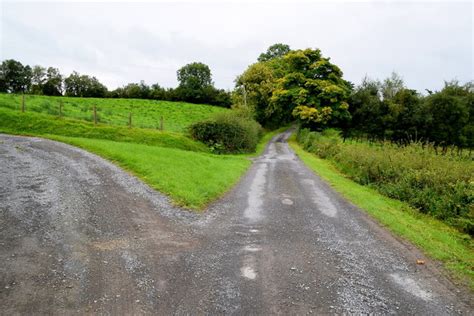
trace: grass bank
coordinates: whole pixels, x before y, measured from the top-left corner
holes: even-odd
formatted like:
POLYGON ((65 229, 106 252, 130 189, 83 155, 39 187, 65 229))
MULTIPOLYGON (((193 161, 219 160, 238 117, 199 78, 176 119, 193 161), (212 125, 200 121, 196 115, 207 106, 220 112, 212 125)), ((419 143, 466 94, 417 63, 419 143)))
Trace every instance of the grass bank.
POLYGON ((62 118, 54 116, 37 113, 24 113, 4 108, 0 108, 0 132, 19 135, 37 136, 54 135, 95 139, 100 139, 123 142, 151 145, 166 147, 177 148, 185 150, 208 152, 209 150, 204 144, 194 141, 180 133, 166 132, 151 129, 131 128, 101 124, 95 125, 92 123, 69 118, 62 118))
POLYGON ((442 222, 427 215, 420 213, 405 203, 382 195, 372 188, 355 183, 339 171, 332 162, 320 158, 313 154, 306 151, 298 144, 293 136, 290 140, 290 145, 305 164, 333 187, 337 191, 350 201, 365 211, 394 233, 410 241, 431 258, 441 261, 446 269, 459 281, 466 284, 474 291, 474 245, 471 237, 442 222))
MULTIPOLYGON (((25 95, 25 102, 26 112, 39 113, 58 116, 60 103, 62 106, 62 115, 66 117, 89 122, 93 122, 93 106, 95 105, 99 122, 119 126, 126 126, 128 123, 129 113, 132 113, 132 125, 136 127, 156 129, 160 127, 160 121, 163 116, 164 131, 182 132, 191 124, 195 122, 207 119, 217 113, 230 111, 224 108, 202 104, 193 104, 182 102, 161 101, 155 100, 131 99, 89 98, 41 96, 35 95, 25 95)), ((8 94, 0 93, 0 108, 19 111, 22 101, 22 95, 8 94)))
POLYGON ((115 163, 138 177, 155 189, 167 195, 178 205, 198 210, 203 209, 207 204, 223 194, 235 184, 251 163, 245 156, 217 155, 206 153, 138 144, 95 139, 55 136, 50 136, 50 138, 73 145, 94 153, 115 163))

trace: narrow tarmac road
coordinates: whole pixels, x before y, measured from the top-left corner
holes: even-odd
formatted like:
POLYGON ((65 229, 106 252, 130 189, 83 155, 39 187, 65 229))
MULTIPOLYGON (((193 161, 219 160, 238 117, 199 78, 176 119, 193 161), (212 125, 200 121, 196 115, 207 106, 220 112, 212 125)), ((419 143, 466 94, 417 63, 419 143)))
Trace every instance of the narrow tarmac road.
POLYGON ((445 315, 450 314, 473 314, 472 295, 462 289, 457 289, 439 273, 433 263, 418 267, 414 261, 421 256, 415 248, 395 238, 342 198, 303 165, 285 143, 289 133, 276 136, 237 186, 201 216, 172 206, 167 199, 112 164, 94 155, 68 145, 42 139, 0 135, 0 313, 5 315, 20 314, 160 314, 342 314, 352 313, 445 315))

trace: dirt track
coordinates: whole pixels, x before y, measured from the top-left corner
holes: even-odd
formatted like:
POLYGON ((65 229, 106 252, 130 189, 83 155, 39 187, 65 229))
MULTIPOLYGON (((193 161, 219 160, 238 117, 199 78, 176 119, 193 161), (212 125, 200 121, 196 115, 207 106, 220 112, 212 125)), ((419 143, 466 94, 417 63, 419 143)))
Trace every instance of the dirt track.
POLYGON ((443 315, 460 313, 473 314, 473 307, 468 305, 471 294, 458 290, 440 274, 432 262, 418 267, 414 261, 421 256, 416 249, 396 239, 335 193, 297 159, 284 141, 288 134, 282 134, 271 142, 264 155, 257 160, 238 186, 201 216, 172 207, 167 199, 110 163, 77 148, 47 140, 0 135, 0 314, 168 314, 329 314, 354 313, 443 315))

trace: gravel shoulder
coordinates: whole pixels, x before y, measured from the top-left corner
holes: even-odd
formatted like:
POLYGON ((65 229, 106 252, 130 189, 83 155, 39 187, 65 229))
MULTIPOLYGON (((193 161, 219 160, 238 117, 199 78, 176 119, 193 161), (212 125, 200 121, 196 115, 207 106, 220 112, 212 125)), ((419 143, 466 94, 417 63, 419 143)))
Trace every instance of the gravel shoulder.
POLYGON ((1 314, 179 314, 334 314, 351 313, 448 315, 473 313, 472 295, 455 287, 430 263, 420 266, 414 261, 422 256, 415 248, 395 238, 342 198, 303 165, 286 144, 287 132, 274 138, 235 188, 201 215, 175 207, 163 196, 109 162, 75 147, 44 139, 0 135, 0 296, 1 314))

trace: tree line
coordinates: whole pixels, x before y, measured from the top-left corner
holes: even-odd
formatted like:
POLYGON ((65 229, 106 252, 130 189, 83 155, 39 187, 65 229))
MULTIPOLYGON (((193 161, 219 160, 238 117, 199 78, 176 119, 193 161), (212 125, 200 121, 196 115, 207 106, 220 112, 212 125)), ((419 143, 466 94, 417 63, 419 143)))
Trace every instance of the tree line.
POLYGON ((187 64, 177 71, 179 85, 175 88, 165 88, 157 84, 147 85, 143 80, 138 83, 131 83, 113 90, 110 90, 95 77, 78 73, 74 70, 68 77, 61 74, 58 68, 24 65, 18 61, 11 59, 3 61, 0 67, 0 92, 7 93, 23 93, 40 95, 57 96, 63 95, 73 97, 121 98, 133 98, 178 101, 208 104, 226 107, 231 107, 231 97, 230 92, 215 88, 210 69, 207 65, 198 62, 187 64))
POLYGON ((343 78, 343 73, 338 66, 330 62, 330 58, 324 57, 319 49, 291 50, 287 44, 274 44, 258 57, 257 62, 249 66, 236 80, 236 85, 233 95, 234 106, 249 109, 260 124, 269 127, 281 126, 296 119, 304 127, 317 131, 330 127, 340 129, 344 137, 363 137, 374 140, 388 140, 401 144, 405 144, 414 141, 429 142, 446 150, 449 145, 467 148, 474 148, 474 82, 469 82, 463 85, 456 81, 446 82, 443 89, 435 92, 427 90, 427 96, 407 87, 397 73, 382 81, 365 78, 358 87, 343 78))
POLYGON ((422 95, 418 91, 406 87, 400 77, 396 73, 382 82, 366 78, 354 89, 349 98, 350 110, 352 118, 345 130, 347 135, 354 136, 364 134, 374 139, 383 140, 387 139, 402 144, 413 141, 430 142, 446 150, 448 146, 453 145, 463 148, 474 148, 474 82, 469 82, 463 85, 456 81, 446 82, 442 90, 434 92, 427 89, 427 95, 422 95))

